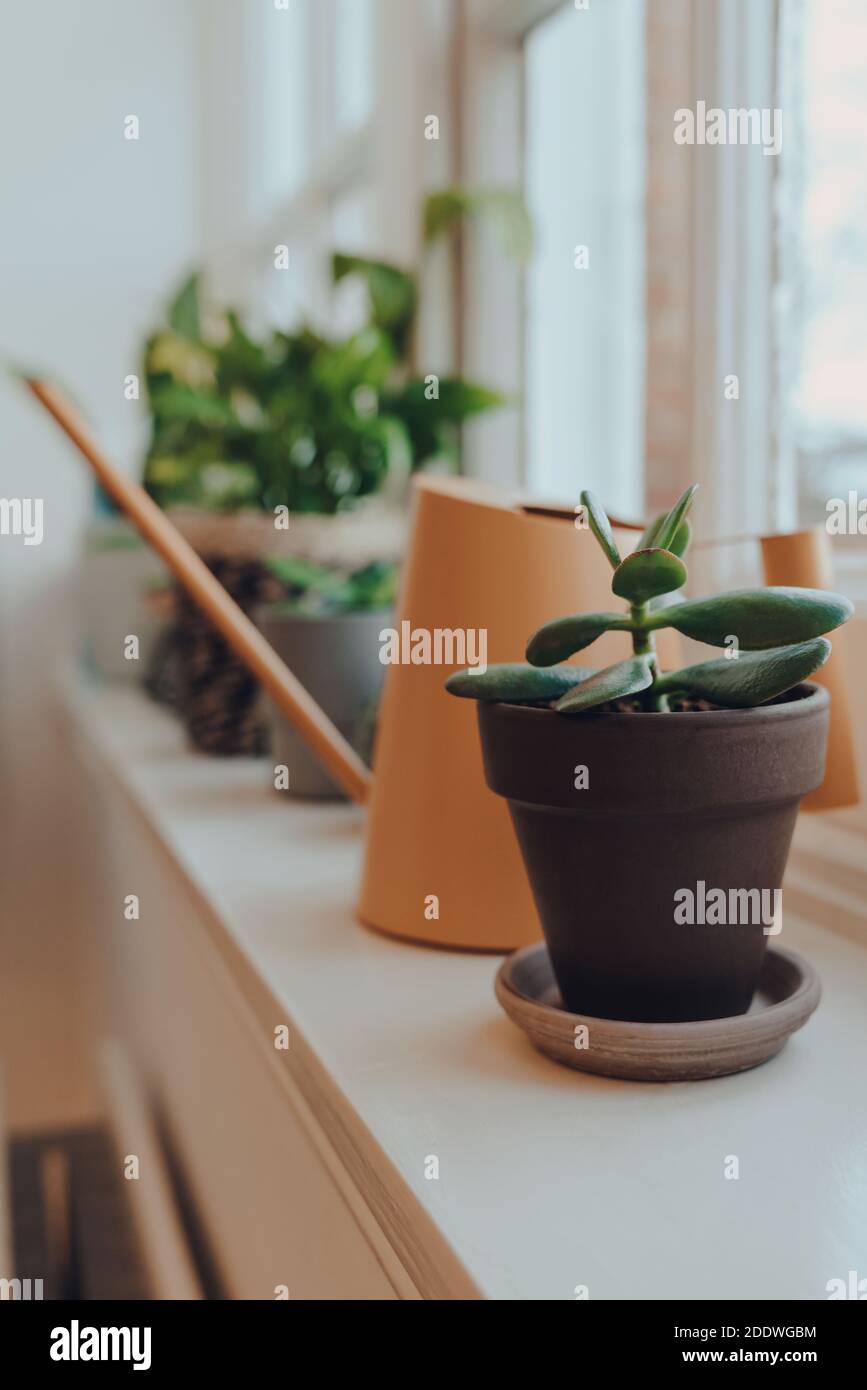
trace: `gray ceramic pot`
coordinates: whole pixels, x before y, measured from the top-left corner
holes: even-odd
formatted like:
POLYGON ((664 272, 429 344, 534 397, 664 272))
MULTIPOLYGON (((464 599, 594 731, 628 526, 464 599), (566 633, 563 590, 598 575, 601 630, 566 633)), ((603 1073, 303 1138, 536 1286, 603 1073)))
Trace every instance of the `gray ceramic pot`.
MULTIPOLYGON (((347 739, 356 744, 364 756, 365 732, 371 728, 385 670, 379 659, 381 630, 390 626, 393 617, 387 610, 316 617, 280 612, 280 604, 259 609, 256 616, 258 626, 283 661, 347 739)), ((271 736, 271 763, 288 769, 288 794, 303 798, 340 799, 345 795, 308 750, 302 738, 270 701, 266 699, 271 736)))
POLYGON ((760 910, 781 885, 800 798, 822 783, 830 699, 824 687, 805 683, 780 702, 751 709, 649 714, 589 713, 570 718, 545 709, 499 703, 478 705, 485 776, 490 788, 507 799, 561 993, 569 1011, 602 1018, 652 1022, 695 1021, 741 1014, 748 1009, 758 980, 768 938, 760 910), (708 891, 725 894, 725 922, 705 907, 708 891), (577 767, 587 768, 587 778, 572 775, 577 767))

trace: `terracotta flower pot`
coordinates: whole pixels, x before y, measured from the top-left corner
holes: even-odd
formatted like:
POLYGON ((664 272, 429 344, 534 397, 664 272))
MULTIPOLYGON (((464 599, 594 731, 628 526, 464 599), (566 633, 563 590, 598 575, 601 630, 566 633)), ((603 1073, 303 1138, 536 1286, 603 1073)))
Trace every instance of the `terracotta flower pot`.
POLYGON ((592 713, 569 718, 545 708, 483 703, 477 708, 487 786, 507 799, 565 1008, 585 1015, 635 1021, 670 1022, 717 1018, 746 1012, 755 990, 772 921, 767 909, 781 885, 800 799, 822 782, 830 701, 824 688, 807 682, 778 703, 745 710, 663 713, 592 713))

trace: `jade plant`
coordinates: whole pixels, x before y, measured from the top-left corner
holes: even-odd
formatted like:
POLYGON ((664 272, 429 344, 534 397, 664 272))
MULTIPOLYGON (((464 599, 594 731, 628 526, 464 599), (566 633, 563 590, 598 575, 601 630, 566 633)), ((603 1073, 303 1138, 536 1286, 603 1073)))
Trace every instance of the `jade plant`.
POLYGON ((526 651, 527 663, 492 664, 483 672, 468 670, 453 674, 445 684, 451 694, 483 701, 549 705, 560 714, 572 715, 624 700, 618 708, 654 712, 696 707, 697 700, 722 707, 751 708, 784 694, 819 669, 827 660, 832 646, 823 635, 845 622, 854 610, 847 598, 825 591, 791 587, 744 589, 702 599, 684 599, 679 592, 688 578, 684 558, 690 539, 688 513, 698 486, 688 488, 671 509, 655 518, 643 532, 636 550, 622 559, 603 508, 589 490, 581 493, 582 515, 612 567, 612 593, 627 603, 626 610, 578 614, 549 621, 530 638, 526 651), (666 627, 725 651, 724 656, 672 671, 661 671, 655 647, 655 633, 666 627), (631 639, 632 655, 602 670, 592 670, 565 663, 607 631, 625 632, 631 639))

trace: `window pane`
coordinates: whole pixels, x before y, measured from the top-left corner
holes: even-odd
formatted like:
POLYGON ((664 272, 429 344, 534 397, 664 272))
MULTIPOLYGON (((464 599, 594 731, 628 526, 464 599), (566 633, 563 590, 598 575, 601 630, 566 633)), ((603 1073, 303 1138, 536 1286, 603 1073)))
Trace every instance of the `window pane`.
POLYGON ((800 357, 796 395, 796 438, 800 460, 801 508, 805 520, 824 520, 826 499, 846 496, 850 488, 867 494, 867 193, 864 133, 867 122, 867 7, 862 0, 807 0, 800 53, 804 106, 801 116, 804 157, 802 169, 798 271, 801 317, 800 357))
POLYGON ((371 111, 373 91, 373 0, 335 0, 334 31, 335 70, 334 75, 334 104, 336 127, 341 133, 357 128, 366 120, 371 111))
MULTIPOLYGON (((332 202, 330 222, 330 244, 335 251, 365 256, 371 254, 371 236, 374 212, 372 191, 365 188, 347 191, 332 202)), ((367 322, 369 317, 367 292, 363 284, 353 276, 337 285, 332 297, 330 326, 335 333, 344 334, 355 332, 367 322)))
POLYGON ((272 7, 266 11, 262 37, 262 55, 263 77, 261 89, 262 163, 263 195, 267 206, 283 202, 294 193, 310 172, 312 88, 312 12, 308 3, 298 3, 283 11, 272 7))
POLYGON ((643 504, 644 370, 644 127, 643 0, 620 0, 578 11, 570 2, 531 32, 526 45, 527 109, 527 194, 536 229, 536 253, 529 273, 526 377, 528 478, 535 490, 571 500, 581 487, 591 486, 613 511, 639 517, 643 504))

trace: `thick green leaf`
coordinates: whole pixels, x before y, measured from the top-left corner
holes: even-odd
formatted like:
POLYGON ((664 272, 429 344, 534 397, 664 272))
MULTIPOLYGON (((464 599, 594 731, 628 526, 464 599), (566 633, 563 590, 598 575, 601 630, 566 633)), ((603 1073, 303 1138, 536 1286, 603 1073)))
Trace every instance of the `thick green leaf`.
POLYGON ((652 542, 655 547, 671 550, 681 526, 685 519, 698 488, 696 483, 685 491, 671 510, 660 524, 652 542))
MULTIPOLYGON (((636 550, 648 549, 659 545, 658 536, 662 524, 670 513, 660 513, 650 522, 639 540, 636 550)), ((689 522, 684 518, 679 525, 671 542, 666 548, 681 558, 687 551, 691 538, 691 528, 689 522)))
POLYGON ((585 490, 580 493, 580 501, 586 513, 590 528, 604 551, 613 568, 617 568, 622 562, 614 540, 609 520, 604 509, 592 491, 585 490))
POLYGON ((686 567, 678 557, 667 550, 655 548, 634 551, 617 568, 612 581, 612 589, 614 593, 634 604, 642 604, 660 595, 668 593, 681 588, 687 577, 686 567))
POLYGON ((589 669, 572 666, 561 666, 542 669, 520 663, 491 664, 484 673, 471 668, 452 674, 445 683, 446 690, 453 695, 485 701, 506 701, 516 703, 556 699, 590 674, 589 669))
POLYGON ((682 558, 688 549, 691 539, 692 532, 690 524, 688 520, 684 518, 678 527, 674 537, 667 548, 675 555, 682 558))
POLYGON ((566 714, 577 713, 604 703, 639 693, 650 686, 653 678, 651 665, 647 657, 635 656, 596 672, 562 697, 555 705, 556 711, 566 714))
POLYGON ((198 274, 193 274, 184 282, 175 298, 169 307, 168 319, 171 330, 179 336, 198 343, 201 339, 200 304, 200 278, 198 274))
POLYGON ((754 707, 790 689, 808 677, 826 662, 832 646, 823 636, 814 640, 765 651, 746 652, 735 658, 718 658, 673 672, 666 673, 657 681, 656 690, 662 692, 682 691, 725 705, 737 707, 754 707))
POLYGON ((526 205, 520 192, 511 188, 474 190, 461 187, 452 187, 433 192, 426 199, 423 210, 423 234, 426 242, 431 242, 460 223, 464 217, 471 217, 482 223, 489 223, 507 254, 519 263, 524 263, 531 257, 533 240, 532 225, 526 205))
POLYGON ((843 596, 821 590, 781 587, 736 591, 707 599, 689 600, 674 608, 655 614, 648 626, 655 627, 671 626, 685 635, 714 646, 723 646, 733 635, 743 650, 759 650, 805 641, 834 629, 847 620, 854 610, 850 601, 843 596))
POLYGON ((543 667, 567 660, 570 656, 588 646, 607 630, 630 630, 630 622, 623 613, 599 612, 564 617, 547 623, 530 638, 526 650, 526 659, 535 666, 543 667))
POLYGON ((650 548, 655 544, 655 537, 661 525, 669 513, 661 512, 654 517, 648 524, 640 538, 636 549, 639 550, 650 548))

